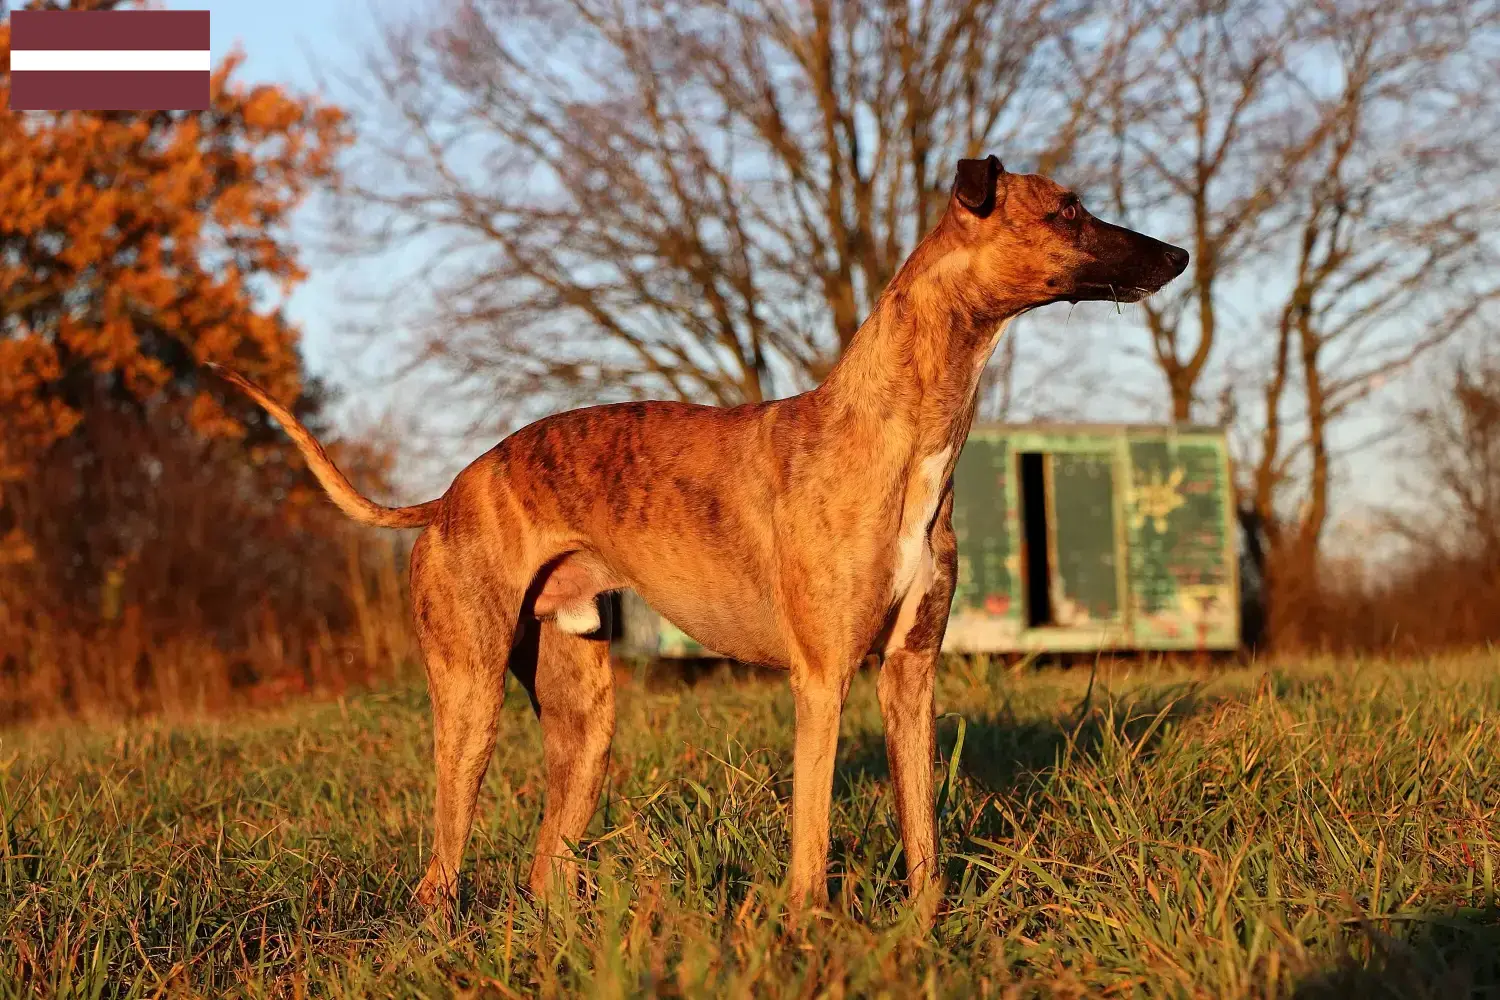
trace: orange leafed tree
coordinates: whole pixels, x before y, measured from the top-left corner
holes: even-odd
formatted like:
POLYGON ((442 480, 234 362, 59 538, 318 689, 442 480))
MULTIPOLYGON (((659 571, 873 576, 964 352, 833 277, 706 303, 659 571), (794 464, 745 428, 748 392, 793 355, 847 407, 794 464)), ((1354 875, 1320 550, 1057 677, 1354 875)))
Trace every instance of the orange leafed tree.
MULTIPOLYGON (((336 108, 297 98, 274 86, 246 86, 233 80, 239 57, 224 60, 212 73, 212 109, 199 113, 33 113, 9 111, 9 27, 0 26, 0 287, 0 536, 0 563, 35 559, 36 547, 13 508, 17 491, 66 445, 91 438, 91 423, 151 423, 165 419, 204 438, 240 436, 255 417, 197 372, 203 359, 232 363, 307 410, 314 402, 302 388, 296 333, 281 316, 277 300, 304 277, 288 231, 289 215, 313 187, 333 179, 336 155, 347 139, 345 116, 336 108)), ((106 1, 70 5, 94 8, 117 6, 106 1)))
MULTIPOLYGON (((303 277, 291 215, 312 191, 336 181, 337 158, 350 136, 342 111, 275 86, 253 86, 236 79, 239 57, 222 60, 212 74, 210 110, 202 112, 32 113, 8 111, 10 30, 0 24, 0 715, 43 709, 48 696, 64 706, 123 695, 144 705, 164 702, 179 676, 170 663, 197 664, 187 675, 263 675, 254 662, 295 665, 306 636, 343 635, 354 614, 346 539, 315 493, 301 461, 260 412, 200 368, 203 360, 221 361, 258 378, 316 427, 324 390, 303 374, 296 330, 282 313, 285 296, 303 277), (172 661, 162 650, 190 650, 172 661)), ((366 456, 344 453, 358 472, 366 456)), ((114 8, 108 0, 69 5, 114 8)))

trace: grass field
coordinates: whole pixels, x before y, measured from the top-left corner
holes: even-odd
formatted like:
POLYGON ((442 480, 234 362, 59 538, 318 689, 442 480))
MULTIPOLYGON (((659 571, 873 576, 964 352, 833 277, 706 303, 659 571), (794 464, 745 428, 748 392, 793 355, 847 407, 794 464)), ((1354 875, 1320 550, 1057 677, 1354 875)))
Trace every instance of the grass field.
POLYGON ((786 685, 717 677, 694 685, 626 683, 609 785, 587 847, 597 894, 582 910, 539 913, 517 891, 540 810, 539 734, 525 697, 512 690, 470 857, 475 867, 457 924, 413 913, 407 900, 424 864, 432 791, 425 695, 419 687, 220 721, 81 726, 0 735, 0 970, 0 995, 541 996, 1454 996, 1500 994, 1500 655, 1429 662, 1320 664, 1196 677, 1141 670, 1090 680, 1088 670, 1013 674, 996 667, 950 664, 940 681, 941 819, 950 886, 939 928, 925 937, 905 926, 873 676, 857 680, 845 718, 835 796, 831 917, 806 936, 782 934, 775 915, 786 850, 792 708, 786 685))

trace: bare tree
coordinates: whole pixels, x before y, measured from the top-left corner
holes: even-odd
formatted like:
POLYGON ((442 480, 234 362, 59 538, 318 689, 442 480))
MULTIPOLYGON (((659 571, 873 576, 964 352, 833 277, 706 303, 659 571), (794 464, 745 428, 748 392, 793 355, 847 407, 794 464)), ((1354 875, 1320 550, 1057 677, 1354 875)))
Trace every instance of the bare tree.
MULTIPOLYGON (((1275 549, 1313 554, 1329 514, 1335 451, 1357 445, 1343 428, 1421 355, 1468 328, 1497 289, 1493 238, 1481 229, 1496 210, 1495 106, 1484 97, 1494 75, 1499 0, 1316 0, 1309 4, 1229 0, 1133 0, 1107 8, 1078 0, 688 0, 448 0, 424 21, 389 25, 368 61, 364 156, 348 171, 346 247, 375 253, 406 247, 422 261, 384 303, 380 331, 405 328, 410 362, 483 400, 521 400, 501 421, 564 405, 626 397, 669 396, 729 404, 795 392, 820 379, 938 207, 953 159, 990 149, 1077 178, 1107 213, 1192 250, 1192 272, 1140 308, 1148 363, 1161 374, 1172 419, 1203 419, 1211 401, 1234 429, 1243 500, 1275 549)), ((1034 336, 1027 326, 1024 349, 1002 348, 985 380, 982 413, 991 420, 1039 410, 1037 386, 1077 386, 1097 353, 1085 336, 1034 336)))
MULTIPOLYGON (((1091 6, 1082 0, 771 0, 468 0, 437 5, 437 22, 389 25, 365 72, 367 156, 349 169, 347 246, 376 252, 421 244, 427 261, 394 296, 382 326, 397 318, 411 330, 412 360, 487 398, 540 399, 545 407, 633 396, 669 396, 730 404, 798 391, 821 379, 916 240, 937 217, 956 158, 993 150, 1054 165, 1068 158, 1099 93, 1087 72, 1102 71, 1115 38, 1084 30, 1091 6)), ((1038 342, 1036 350, 1076 359, 1067 347, 1038 342)))
POLYGON ((1455 364, 1444 380, 1434 385, 1428 402, 1410 414, 1416 429, 1413 467, 1422 475, 1425 498, 1431 502, 1432 519, 1401 518, 1396 527, 1428 552, 1438 551, 1450 559, 1473 560, 1500 573, 1500 355, 1492 349, 1471 362, 1455 364))
POLYGON ((1500 14, 1495 3, 1466 0, 1326 0, 1300 5, 1263 4, 1254 0, 1200 0, 1184 5, 1145 0, 1120 15, 1145 25, 1118 58, 1134 74, 1111 89, 1106 126, 1089 154, 1118 209, 1128 217, 1183 223, 1179 236, 1194 253, 1192 273, 1142 309, 1153 360, 1165 379, 1173 419, 1186 420, 1202 412, 1212 378, 1218 379, 1222 417, 1236 419, 1245 498, 1275 549, 1290 546, 1310 565, 1328 515, 1336 427, 1428 350, 1465 331, 1496 292, 1494 243, 1482 229, 1497 207, 1496 119, 1489 99, 1500 14))
POLYGON ((1185 423, 1199 415, 1203 377, 1222 337, 1221 309, 1227 286, 1259 259, 1265 248, 1272 215, 1283 194, 1297 183, 1299 167, 1321 139, 1319 124, 1290 114, 1285 97, 1302 22, 1297 11, 1248 0, 1134 0, 1119 7, 1115 31, 1128 41, 1118 48, 1103 118, 1086 147, 1096 184, 1127 225, 1163 231, 1192 252, 1191 273, 1140 307, 1149 339, 1149 357, 1164 379, 1172 420, 1185 423))
POLYGON ((1500 152, 1491 139, 1500 122, 1489 110, 1487 66, 1499 51, 1500 7, 1466 3, 1412 4, 1369 0, 1361 3, 1320 3, 1309 26, 1341 80, 1318 104, 1326 136, 1309 162, 1308 181, 1287 201, 1286 231, 1295 245, 1293 279, 1273 316, 1274 359, 1264 381, 1261 444, 1251 500, 1260 511, 1275 510, 1278 490, 1291 481, 1305 484, 1294 533, 1280 539, 1303 566, 1311 566, 1328 516, 1334 427, 1431 350, 1474 328, 1486 304, 1500 295, 1496 249, 1482 221, 1500 211, 1500 152), (1288 401, 1293 371, 1300 384, 1300 401, 1288 401))

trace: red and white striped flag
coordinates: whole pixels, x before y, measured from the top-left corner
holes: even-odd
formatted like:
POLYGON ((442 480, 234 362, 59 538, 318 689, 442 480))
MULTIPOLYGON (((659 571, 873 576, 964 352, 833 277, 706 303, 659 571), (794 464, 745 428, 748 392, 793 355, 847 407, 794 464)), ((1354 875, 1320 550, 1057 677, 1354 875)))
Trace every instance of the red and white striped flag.
POLYGON ((10 109, 15 110, 206 110, 209 106, 210 76, 210 17, 208 11, 112 10, 104 11, 16 11, 11 14, 10 109))

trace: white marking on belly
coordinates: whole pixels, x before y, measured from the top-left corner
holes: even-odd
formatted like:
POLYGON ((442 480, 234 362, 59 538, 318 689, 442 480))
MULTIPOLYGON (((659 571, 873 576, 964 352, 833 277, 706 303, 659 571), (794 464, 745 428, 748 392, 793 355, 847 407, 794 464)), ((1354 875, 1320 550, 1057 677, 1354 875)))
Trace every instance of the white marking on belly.
POLYGON ((602 624, 596 600, 591 597, 585 601, 559 607, 555 615, 555 623, 562 632, 573 635, 588 635, 598 630, 602 624))
POLYGON ((908 485, 902 517, 896 543, 892 592, 893 599, 904 595, 915 578, 928 543, 927 530, 937 510, 952 448, 948 446, 939 452, 921 459, 913 479, 908 485))

